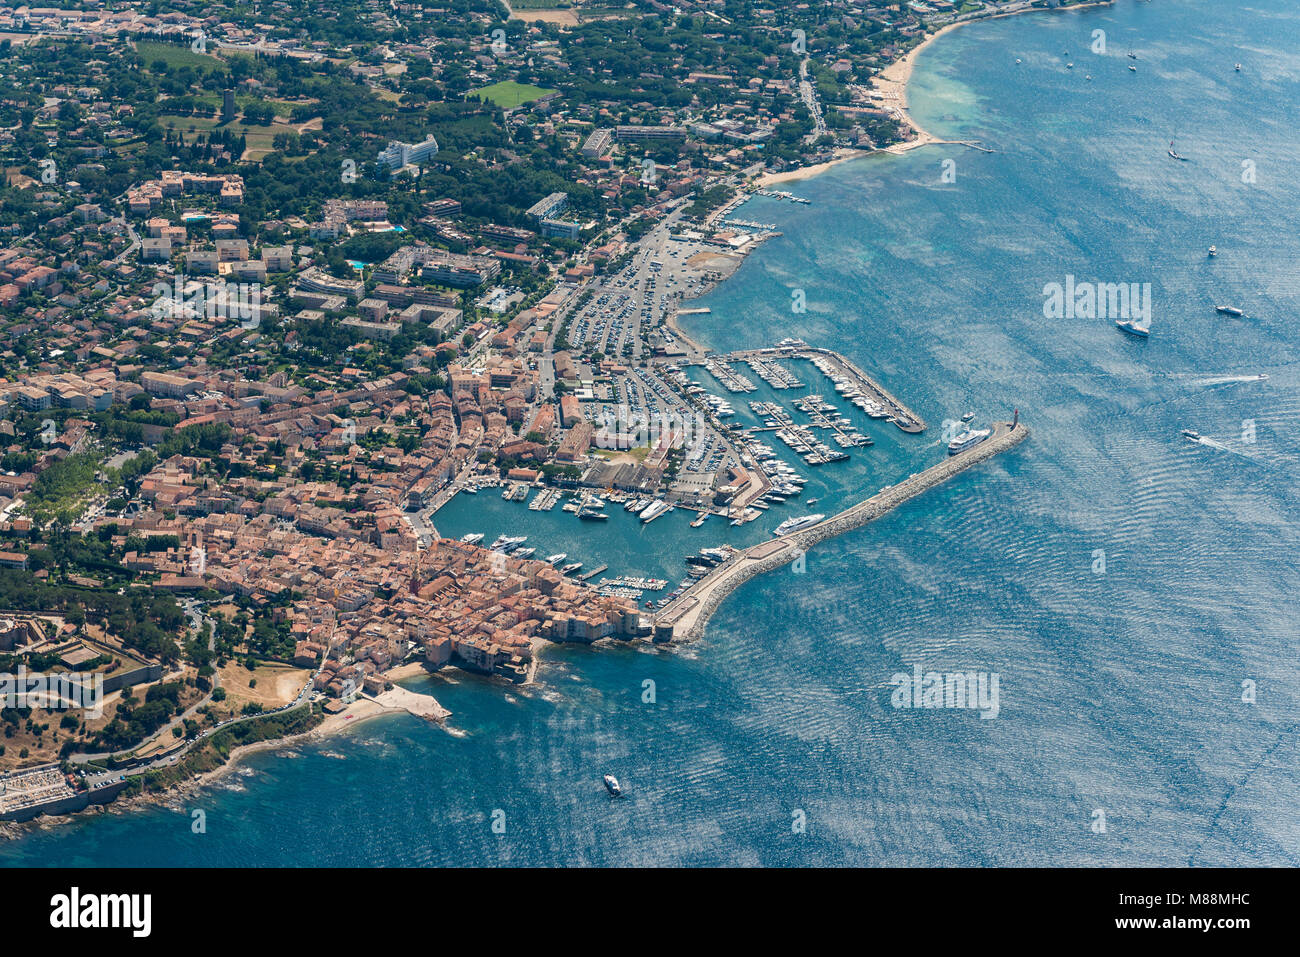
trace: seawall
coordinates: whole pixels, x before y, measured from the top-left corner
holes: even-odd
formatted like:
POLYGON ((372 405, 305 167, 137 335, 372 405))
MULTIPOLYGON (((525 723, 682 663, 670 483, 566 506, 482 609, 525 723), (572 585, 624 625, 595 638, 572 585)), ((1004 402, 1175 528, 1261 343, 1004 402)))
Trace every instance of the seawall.
POLYGON ((1019 444, 1028 437, 1028 429, 1023 423, 1014 428, 1006 422, 995 424, 994 434, 977 446, 953 456, 809 528, 750 547, 700 581, 694 588, 659 612, 655 618, 657 635, 671 627, 674 641, 688 640, 699 635, 713 613, 725 598, 742 584, 757 575, 791 563, 815 544, 863 525, 885 514, 914 497, 978 463, 1019 444))

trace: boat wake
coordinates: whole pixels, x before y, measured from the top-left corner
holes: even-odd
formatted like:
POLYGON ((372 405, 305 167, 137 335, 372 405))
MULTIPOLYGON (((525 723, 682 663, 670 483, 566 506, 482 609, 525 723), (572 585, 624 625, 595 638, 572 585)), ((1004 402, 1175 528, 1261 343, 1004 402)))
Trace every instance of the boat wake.
POLYGON ((1261 464, 1265 464, 1255 455, 1207 437, 1202 436, 1198 439, 1190 440, 1195 444, 1201 445, 1219 451, 1224 452, 1261 464))
POLYGON ((1269 377, 1265 374, 1258 374, 1254 375, 1229 375, 1208 377, 1195 380, 1192 385, 1200 387, 1207 387, 1264 381, 1269 377))

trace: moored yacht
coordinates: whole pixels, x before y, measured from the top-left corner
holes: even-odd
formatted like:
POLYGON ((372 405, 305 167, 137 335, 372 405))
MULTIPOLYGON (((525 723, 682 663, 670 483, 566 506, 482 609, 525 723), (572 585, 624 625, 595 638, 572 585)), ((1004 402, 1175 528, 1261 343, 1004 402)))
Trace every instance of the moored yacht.
POLYGON ((983 441, 991 435, 991 430, 987 429, 973 430, 968 428, 953 438, 948 445, 948 455, 954 455, 971 448, 983 441))
POLYGON ((1132 320, 1117 320, 1116 325, 1119 329, 1136 336, 1146 339, 1149 335, 1149 327, 1143 326, 1132 320))
POLYGON ((784 521, 773 530, 772 534, 778 537, 813 526, 824 520, 826 516, 820 512, 806 516, 788 519, 784 521))

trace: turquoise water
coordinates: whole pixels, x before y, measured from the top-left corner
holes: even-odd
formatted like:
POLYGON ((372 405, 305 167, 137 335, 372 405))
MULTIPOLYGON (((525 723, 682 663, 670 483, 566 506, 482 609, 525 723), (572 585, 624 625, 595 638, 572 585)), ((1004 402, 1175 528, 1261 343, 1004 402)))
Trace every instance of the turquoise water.
MULTIPOLYGON (((994 154, 944 145, 852 163, 792 187, 810 206, 755 199, 744 214, 783 230, 710 297, 690 330, 720 349, 768 343, 791 333, 844 351, 913 406, 933 427, 918 438, 867 426, 878 445, 814 474, 830 497, 890 483, 940 457, 939 424, 970 409, 986 419, 1019 407, 1032 440, 861 529, 813 549, 804 576, 785 570, 749 582, 723 604, 702 640, 675 652, 638 647, 548 649, 539 687, 508 690, 459 674, 418 681, 454 712, 451 734, 402 716, 368 723, 332 741, 260 755, 176 808, 92 817, 0 847, 5 863, 94 865, 453 864, 1297 864, 1299 517, 1294 471, 1300 458, 1294 184, 1300 180, 1300 17, 1287 0, 1262 0, 1247 11, 1208 1, 1121 3, 1114 9, 1015 17, 965 27, 923 53, 910 97, 921 123, 944 137, 981 140, 994 154), (1152 283, 1151 339, 1126 338, 1108 319, 1045 320, 1042 288, 1071 274, 1084 281, 1152 283), (993 721, 966 710, 894 710, 889 677, 913 667, 999 673, 1001 714, 993 721), (598 779, 607 770, 624 780, 630 797, 610 803, 598 779), (1109 56, 1087 53, 1093 29, 1106 30, 1109 56), (1217 318, 1219 302, 1241 305, 1250 319, 1217 318), (191 834, 189 810, 206 810, 207 834, 191 834), (808 313, 789 312, 794 288, 806 291, 808 313), (1194 428, 1218 445, 1195 445, 1178 434, 1194 428), (1255 160, 1255 183, 1242 183, 1242 160, 1255 160), (1244 679, 1257 683, 1254 704, 1241 701, 1244 679), (492 832, 493 811, 505 811, 505 833, 492 832), (944 159, 955 161, 956 182, 943 182, 944 159), (1171 137, 1188 163, 1166 156, 1171 137)), ((438 524, 445 532, 529 530, 540 550, 581 552, 590 533, 620 546, 610 566, 671 569, 709 533, 766 535, 766 528, 691 530, 676 512, 646 527, 615 521, 595 532, 559 511, 544 517, 487 493, 459 500, 438 524)))

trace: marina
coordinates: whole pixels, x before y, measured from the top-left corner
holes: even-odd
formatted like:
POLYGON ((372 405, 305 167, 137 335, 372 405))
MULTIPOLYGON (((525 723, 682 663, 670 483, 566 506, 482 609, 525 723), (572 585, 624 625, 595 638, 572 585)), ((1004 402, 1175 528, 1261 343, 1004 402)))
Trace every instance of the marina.
POLYGON ((533 499, 528 505, 529 510, 534 511, 551 511, 560 500, 562 494, 560 490, 556 489, 545 489, 533 498, 533 499))

